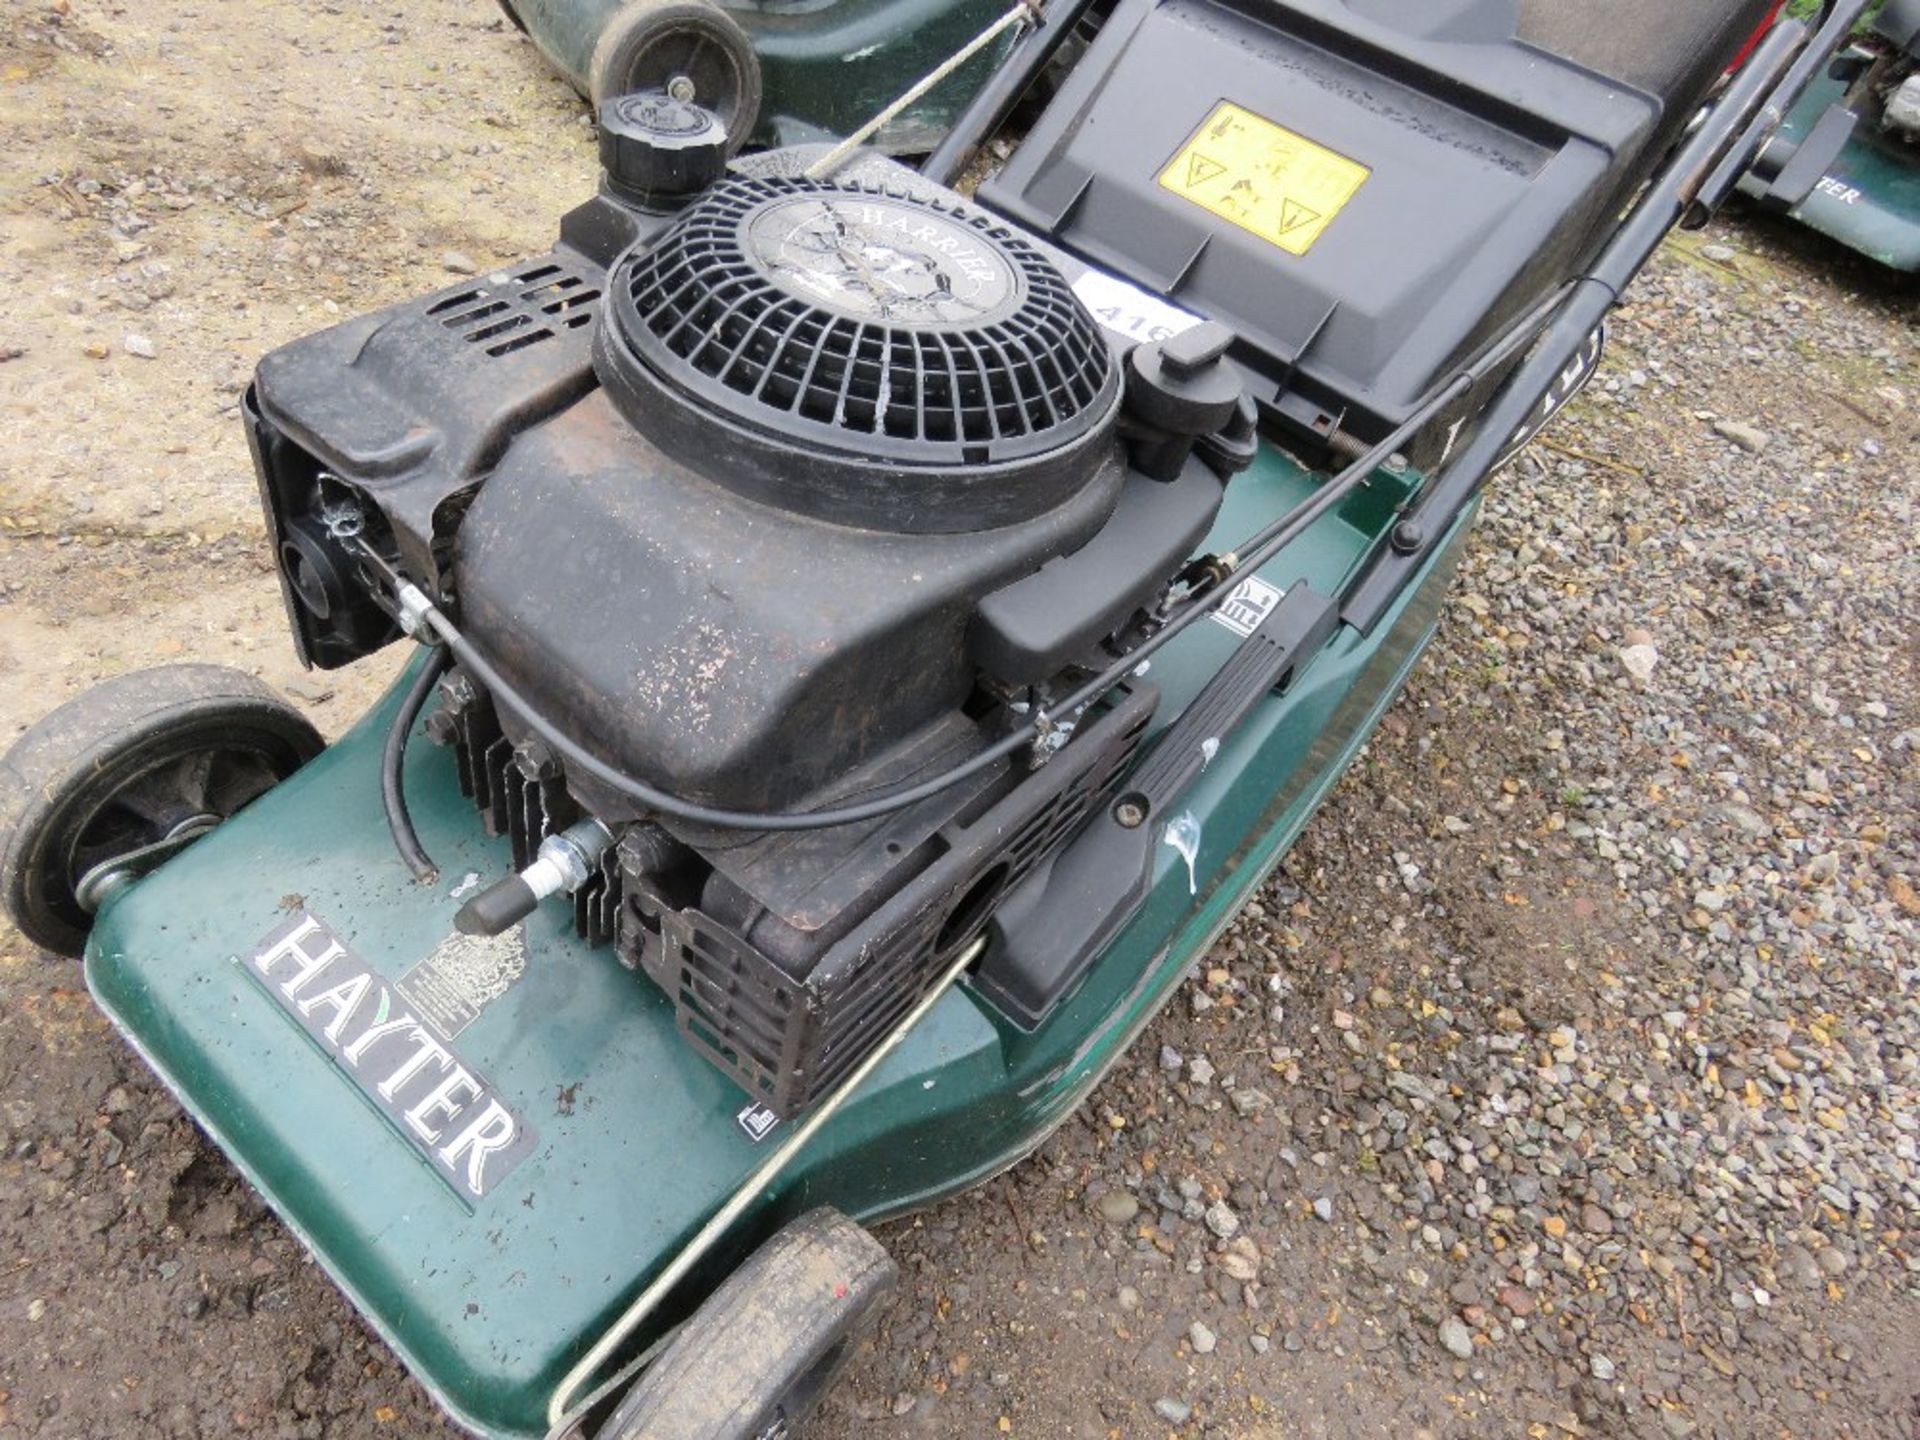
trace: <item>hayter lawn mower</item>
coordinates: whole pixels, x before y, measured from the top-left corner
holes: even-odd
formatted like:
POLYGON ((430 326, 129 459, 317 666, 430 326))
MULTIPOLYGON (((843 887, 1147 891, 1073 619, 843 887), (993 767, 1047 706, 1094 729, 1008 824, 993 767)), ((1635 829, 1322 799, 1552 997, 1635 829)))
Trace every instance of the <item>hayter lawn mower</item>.
POLYGON ((1920 4, 1888 3, 1823 74, 1816 77, 1790 111, 1776 136, 1763 148, 1740 189, 1766 208, 1789 214, 1795 220, 1888 267, 1909 273, 1920 272, 1920 4))
POLYGON ((1766 1, 1119 0, 1004 165, 969 198, 949 187, 1088 14, 1083 0, 1002 17, 1013 50, 920 170, 855 145, 785 147, 730 160, 729 126, 696 101, 653 90, 606 101, 601 192, 563 218, 553 251, 297 341, 262 360, 243 408, 296 649, 323 669, 405 642, 418 653, 390 695, 333 747, 251 678, 191 665, 116 679, 48 716, 0 767, 0 895, 29 939, 83 960, 97 1002, 452 1416, 479 1436, 787 1436, 803 1423, 893 1283, 891 1263, 861 1225, 931 1204, 1019 1162, 1082 1102, 1276 863, 1394 696, 1429 636, 1482 487, 1593 371, 1603 317, 1670 228, 1711 214, 1854 23, 1862 0, 1775 27, 1727 77, 1766 1))

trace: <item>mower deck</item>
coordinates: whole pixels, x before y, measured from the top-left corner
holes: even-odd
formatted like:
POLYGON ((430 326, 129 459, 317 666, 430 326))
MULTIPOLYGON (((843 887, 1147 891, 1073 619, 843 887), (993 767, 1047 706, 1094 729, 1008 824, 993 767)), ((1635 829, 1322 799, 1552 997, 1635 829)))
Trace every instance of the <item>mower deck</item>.
MULTIPOLYGON (((780 1128, 755 1140, 745 1095, 676 1036, 671 1006, 653 985, 575 939, 562 906, 547 906, 523 928, 524 959, 407 974, 447 938, 458 891, 507 869, 506 841, 486 837, 456 785, 449 753, 421 743, 409 752, 408 786, 423 838, 444 869, 436 886, 413 885, 394 855, 378 809, 378 752, 398 691, 325 754, 257 803, 246 824, 223 827, 110 904, 93 933, 86 973, 100 1004, 441 1403, 469 1430, 495 1438, 543 1435, 546 1400, 572 1361, 764 1159, 780 1128), (417 1034, 400 1026, 353 1052, 371 1025, 421 1010, 441 1022, 417 1034), (303 962, 323 956, 328 931, 347 946, 304 986, 294 984, 303 962), (263 940, 297 931, 297 944, 259 964, 263 940), (471 1167, 502 1131, 493 1102, 512 1114, 514 1135, 471 1167), (404 1074, 424 1035, 440 1050, 404 1074), (473 1079, 431 1098, 457 1067, 473 1079)), ((1193 869, 1171 845, 1158 844, 1149 904, 1039 1031, 1023 1034, 966 986, 949 993, 793 1163, 715 1258, 716 1269, 798 1210, 826 1202, 862 1219, 902 1212, 963 1188, 1022 1157, 1076 1105, 1284 850, 1392 695, 1430 632, 1457 544, 1449 546, 1387 627, 1339 637, 1283 697, 1270 695, 1187 795, 1201 838, 1193 869)), ((1264 573, 1278 587, 1303 578, 1330 590, 1399 495, 1363 492, 1314 528, 1264 573)), ((1164 725, 1225 659, 1239 637, 1206 623, 1155 659, 1164 725)), ((1235 489, 1219 524, 1229 537, 1300 499, 1313 482, 1270 451, 1235 489)))
MULTIPOLYGON (((1792 211, 1793 219, 1886 266, 1905 272, 1920 272, 1920 149, 1863 123, 1807 199, 1792 211)), ((1781 140, 1796 144, 1803 141, 1830 106, 1845 98, 1846 84, 1824 75, 1813 82, 1782 124, 1781 140)), ((1744 179, 1741 189, 1756 194, 1760 182, 1744 179)))

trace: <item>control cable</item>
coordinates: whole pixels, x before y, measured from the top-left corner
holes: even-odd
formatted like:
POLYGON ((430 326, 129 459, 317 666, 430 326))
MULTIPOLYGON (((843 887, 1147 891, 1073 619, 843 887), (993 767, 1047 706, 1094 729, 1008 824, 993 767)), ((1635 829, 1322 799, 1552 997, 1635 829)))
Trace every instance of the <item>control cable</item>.
POLYGON ((417 880, 427 884, 438 878, 438 868, 424 849, 411 816, 405 795, 403 766, 406 743, 437 681, 450 665, 451 657, 446 650, 435 648, 415 674, 388 731, 382 755, 381 792, 386 821, 397 851, 417 880))

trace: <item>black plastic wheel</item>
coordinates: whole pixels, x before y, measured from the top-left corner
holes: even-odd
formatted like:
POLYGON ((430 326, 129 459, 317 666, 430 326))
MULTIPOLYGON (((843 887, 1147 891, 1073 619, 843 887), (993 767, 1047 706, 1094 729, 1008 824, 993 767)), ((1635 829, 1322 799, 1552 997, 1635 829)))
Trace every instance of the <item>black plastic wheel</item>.
POLYGON ((896 1268, 884 1249, 863 1227, 824 1206, 799 1218, 771 1237, 715 1291, 626 1395, 601 1433, 602 1440, 789 1440, 812 1413, 895 1287, 896 1268))
POLYGON ((101 896, 123 862, 136 870, 163 850, 201 835, 288 776, 325 747, 320 735, 304 717, 269 687, 250 675, 218 666, 189 664, 133 672, 100 684, 58 708, 20 738, 0 763, 0 906, 28 939, 52 953, 78 957, 91 927, 91 899, 101 896))
POLYGON ((727 129, 730 153, 741 148, 756 125, 762 94, 761 68, 750 37, 734 18, 710 0, 631 0, 610 18, 597 43, 589 69, 589 97, 596 108, 609 99, 641 91, 665 91, 681 101, 695 103, 717 116, 727 129))

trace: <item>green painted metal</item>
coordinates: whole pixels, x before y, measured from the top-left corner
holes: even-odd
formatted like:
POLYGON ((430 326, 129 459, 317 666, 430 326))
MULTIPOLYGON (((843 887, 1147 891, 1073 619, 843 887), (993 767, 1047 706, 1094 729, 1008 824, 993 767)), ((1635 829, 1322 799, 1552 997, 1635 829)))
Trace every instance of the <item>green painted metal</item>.
MULTIPOLYGON (((422 742, 410 748, 407 783, 421 833, 445 874, 433 888, 410 883, 385 834, 378 798, 378 751, 398 689, 337 745, 253 807, 114 900, 100 917, 87 956, 88 981, 103 1007, 417 1375, 463 1425, 498 1440, 541 1435, 543 1408, 560 1375, 765 1156, 735 1123, 746 1097, 676 1039, 669 1005, 650 983, 576 940, 557 905, 528 922, 526 974, 457 1038, 455 1049, 533 1122, 541 1143, 498 1189, 474 1205, 463 1200, 248 975, 238 959, 293 910, 318 914, 390 980, 437 945, 457 905, 449 893, 469 872, 495 878, 508 867, 505 842, 488 839, 456 786, 450 755, 422 742)), ((1182 801, 1203 826, 1194 868, 1163 844, 1147 906, 1042 1029, 1023 1035, 963 985, 948 994, 822 1131, 675 1301, 687 1306, 782 1218, 822 1202, 868 1220, 927 1204, 1021 1159, 1079 1104, 1276 862, 1363 741, 1430 635, 1465 523, 1371 639, 1344 630, 1283 696, 1268 698, 1182 801)), ((1280 587, 1303 579, 1330 593, 1406 492, 1383 474, 1262 572, 1280 587)), ((1271 451, 1232 486, 1215 540, 1227 544, 1310 493, 1316 481, 1271 451)), ((1169 723, 1238 643, 1225 628, 1202 622, 1155 658, 1150 677, 1164 692, 1159 724, 1169 723)))
MULTIPOLYGON (((1864 120, 1816 190, 1791 213, 1794 219, 1883 265, 1908 273, 1920 272, 1920 146, 1897 138, 1864 120)), ((1824 74, 1812 84, 1791 111, 1781 130, 1784 137, 1796 144, 1805 137, 1829 107, 1845 98, 1846 85, 1824 74)), ((1742 181, 1742 189, 1751 193, 1759 187, 1751 179, 1742 181)))
MULTIPOLYGON (((763 72, 763 98, 757 143, 789 144, 848 134, 954 53, 1009 8, 1007 0, 815 0, 814 4, 721 2, 752 38, 763 72)), ((594 50, 609 21, 628 0, 511 0, 512 7, 542 55, 584 92, 594 50)), ((1007 53, 1010 36, 984 52, 894 122, 878 138, 878 147, 899 155, 929 150, 1007 53)))

